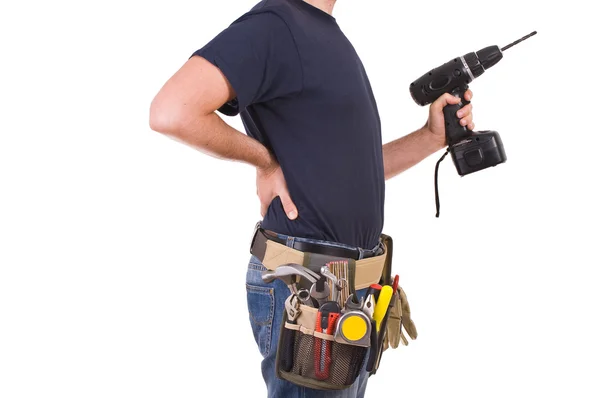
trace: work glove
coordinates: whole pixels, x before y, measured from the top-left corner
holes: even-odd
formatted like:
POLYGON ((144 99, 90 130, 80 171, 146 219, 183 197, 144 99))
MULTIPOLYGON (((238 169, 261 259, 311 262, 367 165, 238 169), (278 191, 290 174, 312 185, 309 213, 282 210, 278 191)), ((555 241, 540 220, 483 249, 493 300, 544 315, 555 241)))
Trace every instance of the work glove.
POLYGON ((406 331, 411 340, 415 340, 418 334, 414 323, 411 318, 411 313, 409 304, 404 290, 400 287, 398 287, 397 292, 392 296, 393 305, 390 309, 390 313, 388 316, 386 331, 384 337, 383 349, 384 351, 391 347, 395 350, 401 342, 404 346, 408 346, 408 340, 403 332, 406 331))

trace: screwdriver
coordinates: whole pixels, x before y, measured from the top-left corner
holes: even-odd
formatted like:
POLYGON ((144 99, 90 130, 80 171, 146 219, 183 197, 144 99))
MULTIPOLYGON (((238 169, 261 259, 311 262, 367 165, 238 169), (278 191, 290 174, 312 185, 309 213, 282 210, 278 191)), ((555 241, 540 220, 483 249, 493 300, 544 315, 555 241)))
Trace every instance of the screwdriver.
POLYGON ((391 286, 385 284, 381 289, 375 308, 373 318, 376 322, 377 331, 380 331, 381 324, 387 312, 393 295, 393 291, 391 286))

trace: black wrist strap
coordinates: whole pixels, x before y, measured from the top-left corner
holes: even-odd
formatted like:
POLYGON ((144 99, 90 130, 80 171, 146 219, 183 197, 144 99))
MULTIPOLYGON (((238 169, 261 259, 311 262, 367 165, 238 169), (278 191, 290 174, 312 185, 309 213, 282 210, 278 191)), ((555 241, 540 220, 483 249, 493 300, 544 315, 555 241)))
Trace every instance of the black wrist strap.
POLYGON ((442 162, 447 155, 449 151, 449 149, 446 150, 446 151, 436 164, 435 171, 435 178, 434 176, 435 182, 434 180, 435 188, 436 212, 436 218, 439 218, 440 208, 439 194, 438 187, 438 172, 440 163, 442 162))

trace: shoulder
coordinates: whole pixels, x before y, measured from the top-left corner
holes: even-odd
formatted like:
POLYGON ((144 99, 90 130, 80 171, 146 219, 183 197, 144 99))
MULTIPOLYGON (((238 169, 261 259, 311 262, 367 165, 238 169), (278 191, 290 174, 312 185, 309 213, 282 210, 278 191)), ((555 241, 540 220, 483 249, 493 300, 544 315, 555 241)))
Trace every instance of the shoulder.
POLYGON ((290 2, 290 0, 262 0, 249 10, 247 14, 256 13, 270 13, 268 12, 284 15, 292 12, 294 8, 290 2))
POLYGON ((289 29, 289 23, 291 15, 293 11, 287 0, 263 0, 258 3, 250 10, 235 20, 232 24, 233 25, 241 23, 254 24, 269 29, 289 29))

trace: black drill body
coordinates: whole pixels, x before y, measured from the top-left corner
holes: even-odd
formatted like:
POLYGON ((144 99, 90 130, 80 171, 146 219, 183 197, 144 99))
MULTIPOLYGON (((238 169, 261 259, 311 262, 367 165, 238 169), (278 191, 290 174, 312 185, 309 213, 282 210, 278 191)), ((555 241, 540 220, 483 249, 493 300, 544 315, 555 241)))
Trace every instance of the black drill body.
POLYGON ((490 46, 454 59, 430 71, 415 81, 410 86, 410 93, 417 104, 424 106, 432 103, 445 93, 449 93, 461 99, 457 105, 446 105, 443 109, 445 124, 445 133, 448 150, 436 164, 435 179, 435 186, 437 213, 435 217, 439 217, 439 200, 437 180, 438 170, 441 161, 450 153, 458 173, 462 176, 504 163, 507 159, 503 144, 498 132, 489 130, 485 131, 471 131, 466 127, 460 125, 460 120, 457 116, 457 111, 469 103, 464 96, 471 82, 497 63, 503 58, 503 51, 538 33, 534 32, 500 49, 498 46, 490 46))
POLYGON ((417 104, 424 106, 433 102, 445 93, 449 93, 460 98, 461 102, 456 105, 448 105, 444 107, 444 114, 446 126, 446 141, 458 172, 462 176, 505 162, 507 158, 500 136, 496 131, 484 131, 472 132, 460 125, 460 120, 455 113, 469 102, 465 100, 464 95, 468 88, 468 84, 502 59, 504 51, 536 34, 535 31, 501 49, 497 46, 490 46, 454 59, 427 73, 410 85, 410 93, 417 104))
POLYGON ((449 93, 460 98, 461 102, 455 105, 448 105, 444 107, 444 114, 446 126, 446 141, 459 175, 463 176, 505 162, 507 158, 504 149, 500 136, 496 131, 487 131, 473 132, 460 125, 460 120, 455 113, 470 102, 465 100, 464 95, 469 87, 468 84, 502 59, 503 55, 498 46, 489 46, 477 52, 472 52, 456 58, 425 74, 410 85, 410 92, 416 103, 422 106, 428 105, 445 93, 449 93))

